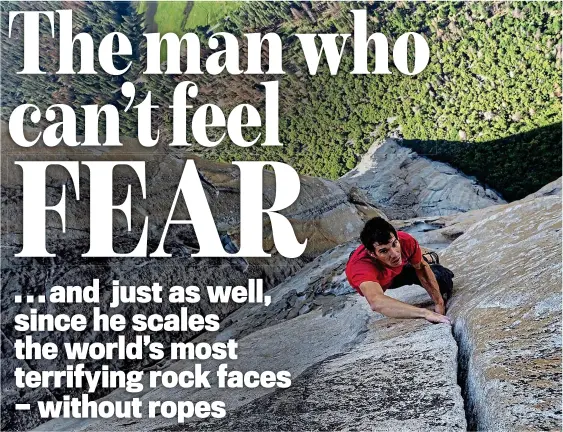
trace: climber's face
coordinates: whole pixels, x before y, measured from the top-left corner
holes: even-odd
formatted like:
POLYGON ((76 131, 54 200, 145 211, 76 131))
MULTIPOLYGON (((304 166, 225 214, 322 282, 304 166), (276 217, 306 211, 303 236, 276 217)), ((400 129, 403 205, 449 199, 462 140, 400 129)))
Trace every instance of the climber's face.
POLYGON ((391 267, 397 267, 402 264, 401 251, 401 247, 400 243, 396 237, 391 233, 391 238, 389 242, 385 244, 374 243, 375 252, 370 252, 371 256, 379 261, 386 266, 391 267))

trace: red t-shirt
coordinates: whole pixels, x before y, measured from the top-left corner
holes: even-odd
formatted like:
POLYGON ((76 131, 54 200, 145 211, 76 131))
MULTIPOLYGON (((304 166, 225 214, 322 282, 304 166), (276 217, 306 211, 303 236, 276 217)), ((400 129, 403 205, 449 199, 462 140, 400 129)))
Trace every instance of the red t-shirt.
POLYGON ((368 250, 361 244, 351 255, 346 266, 346 275, 351 286, 361 295, 363 295, 359 287, 361 283, 368 281, 378 282, 384 291, 390 287, 394 278, 401 273, 402 269, 407 263, 416 264, 420 263, 422 259, 422 253, 418 242, 409 234, 401 231, 397 231, 398 238, 401 248, 402 261, 401 265, 393 268, 385 266, 368 255, 368 250))

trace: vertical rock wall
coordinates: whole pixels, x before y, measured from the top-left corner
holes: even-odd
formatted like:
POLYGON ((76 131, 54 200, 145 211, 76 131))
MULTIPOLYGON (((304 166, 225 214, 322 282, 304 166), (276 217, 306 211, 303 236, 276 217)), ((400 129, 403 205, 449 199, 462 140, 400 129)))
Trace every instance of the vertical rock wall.
POLYGON ((373 205, 381 209, 390 219, 405 219, 417 217, 447 215, 504 203, 503 198, 493 190, 482 185, 475 179, 466 175, 446 164, 425 158, 408 148, 400 146, 395 140, 388 139, 382 143, 375 143, 356 168, 345 175, 340 181, 343 185, 354 186, 363 191, 373 205))
POLYGON ((460 347, 460 357, 470 429, 489 430, 561 430, 561 255, 561 197, 556 195, 521 201, 502 208, 473 225, 443 253, 443 262, 455 272, 455 293, 447 311, 454 321, 454 332, 460 347))
MULTIPOLYGON (((148 217, 148 253, 156 250, 174 199, 185 161, 158 149, 144 149, 134 140, 125 139, 123 148, 94 148, 88 149, 64 147, 47 148, 39 141, 33 149, 20 149, 10 138, 7 126, 2 124, 2 264, 1 323, 2 353, 1 368, 2 390, 2 430, 27 430, 41 422, 35 409, 25 414, 14 415, 14 404, 40 400, 60 399, 65 394, 75 395, 79 391, 53 388, 40 391, 21 390, 15 387, 13 374, 16 367, 34 370, 63 370, 67 364, 61 355, 57 360, 17 360, 12 348, 15 340, 26 336, 14 331, 14 317, 35 307, 40 314, 81 313, 89 319, 92 315, 92 304, 15 304, 15 295, 32 296, 46 295, 52 286, 89 286, 97 278, 102 288, 100 304, 102 313, 121 313, 129 319, 135 314, 179 314, 182 304, 153 304, 127 303, 116 309, 109 309, 112 281, 117 280, 126 285, 150 285, 157 281, 167 290, 172 286, 232 284, 239 285, 246 284, 249 278, 262 278, 268 288, 289 277, 305 264, 326 250, 357 236, 366 216, 364 207, 359 211, 347 192, 334 182, 308 177, 301 177, 301 193, 296 202, 283 213, 291 221, 299 241, 308 240, 308 248, 299 259, 286 259, 276 251, 269 222, 265 217, 263 229, 264 247, 273 257, 258 259, 197 259, 190 256, 200 248, 193 227, 185 225, 171 226, 166 237, 165 250, 174 256, 167 258, 84 258, 80 256, 88 250, 90 233, 89 172, 84 165, 80 171, 80 185, 73 185, 65 169, 53 167, 47 171, 46 205, 53 205, 60 201, 62 187, 66 185, 66 232, 62 231, 60 217, 54 212, 47 212, 47 250, 58 255, 53 258, 20 258, 13 256, 22 250, 22 170, 14 161, 52 161, 76 160, 119 161, 146 161, 146 200, 141 196, 138 178, 131 169, 114 169, 114 204, 124 202, 130 183, 132 200, 131 232, 127 228, 127 220, 118 212, 114 212, 114 251, 127 254, 137 246, 145 217, 148 217), (79 190, 80 200, 75 199, 79 190)), ((234 243, 238 242, 240 193, 238 168, 234 165, 211 162, 194 157, 196 166, 219 234, 228 234, 234 243)), ((66 342, 104 342, 106 336, 89 328, 83 332, 27 332, 36 341, 49 341, 61 346, 66 342)), ((211 304, 205 296, 198 304, 187 304, 188 314, 217 314, 221 319, 238 308, 238 304, 211 304)), ((159 332, 151 335, 153 342, 160 341, 167 347, 171 341, 188 340, 196 336, 196 332, 159 332)), ((274 202, 276 193, 276 181, 272 172, 265 170, 263 186, 265 207, 274 202)), ((152 362, 146 358, 142 361, 115 360, 111 365, 113 369, 127 370, 147 367, 152 362)), ((180 198, 174 217, 190 219, 187 209, 180 198)), ((90 360, 85 362, 87 369, 99 369, 102 361, 90 360)), ((127 330, 125 335, 129 341, 136 335, 127 330)), ((102 390, 91 397, 99 397, 108 392, 102 390)), ((380 214, 375 208, 371 208, 372 214, 380 214)), ((33 130, 27 130, 28 134, 38 134, 33 130)), ((185 159, 193 157, 186 153, 185 159)))
MULTIPOLYGON (((466 427, 461 391, 457 384, 457 346, 448 324, 433 325, 423 320, 401 320, 389 319, 371 311, 366 301, 347 287, 342 272, 354 244, 340 246, 320 256, 286 281, 269 291, 273 302, 268 306, 247 304, 222 321, 220 332, 202 334, 195 341, 214 341, 236 338, 239 342, 239 359, 229 361, 229 368, 242 371, 287 370, 292 373, 292 387, 285 389, 246 388, 222 389, 168 389, 160 387, 137 394, 142 400, 223 400, 227 405, 227 416, 222 419, 192 420, 178 426, 175 420, 159 416, 153 419, 57 419, 41 425, 39 430, 114 430, 127 431, 150 430, 203 431, 339 430, 403 430, 464 431, 466 427)), ((422 287, 409 286, 391 291, 391 296, 421 306, 429 306, 429 297, 422 287)), ((157 365, 158 369, 179 371, 192 370, 194 361, 168 361, 157 365)), ((118 389, 105 398, 109 400, 125 400, 132 396, 118 389)), ((203 361, 204 369, 217 367, 222 361, 203 361)))

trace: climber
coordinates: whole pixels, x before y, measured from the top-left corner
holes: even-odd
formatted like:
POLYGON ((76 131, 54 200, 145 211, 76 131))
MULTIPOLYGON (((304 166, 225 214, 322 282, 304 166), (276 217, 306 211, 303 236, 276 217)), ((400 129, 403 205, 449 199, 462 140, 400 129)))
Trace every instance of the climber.
POLYGON ((431 264, 424 259, 418 242, 410 235, 401 231, 396 231, 392 225, 381 217, 375 217, 366 223, 360 235, 362 244, 352 252, 346 266, 346 275, 351 286, 369 302, 371 309, 391 318, 423 318, 433 323, 450 323, 449 318, 445 316, 445 303, 451 297, 453 285, 452 281, 453 273, 439 264, 435 253, 431 264), (413 306, 384 295, 385 290, 411 284, 421 285, 428 293, 435 304, 434 311, 413 306))

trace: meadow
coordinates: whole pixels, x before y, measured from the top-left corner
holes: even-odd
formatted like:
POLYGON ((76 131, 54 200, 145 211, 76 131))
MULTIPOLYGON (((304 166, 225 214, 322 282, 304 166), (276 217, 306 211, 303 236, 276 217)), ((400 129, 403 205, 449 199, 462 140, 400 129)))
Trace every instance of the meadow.
POLYGON ((234 1, 159 1, 156 5, 156 12, 147 14, 150 9, 147 1, 142 1, 136 4, 136 8, 138 13, 146 14, 147 25, 155 23, 160 33, 166 33, 170 32, 181 35, 198 27, 213 26, 239 7, 244 2, 234 1))

